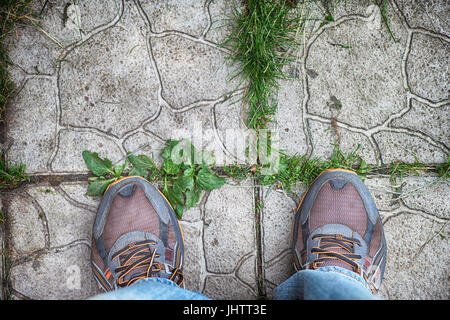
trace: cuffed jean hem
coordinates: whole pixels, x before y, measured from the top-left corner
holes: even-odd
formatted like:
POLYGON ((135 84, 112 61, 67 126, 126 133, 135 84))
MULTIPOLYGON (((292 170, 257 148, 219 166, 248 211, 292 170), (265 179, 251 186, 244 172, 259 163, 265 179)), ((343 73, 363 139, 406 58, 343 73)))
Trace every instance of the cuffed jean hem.
POLYGON ((133 285, 105 293, 99 294, 88 299, 91 300, 209 300, 211 299, 198 292, 187 290, 179 287, 177 284, 170 280, 163 278, 147 278, 137 282, 133 285))
POLYGON ((355 273, 347 269, 333 266, 328 266, 313 270, 303 270, 299 271, 277 287, 274 291, 274 299, 281 300, 373 300, 379 298, 373 294, 365 280, 355 273))
MULTIPOLYGON (((343 268, 332 266, 328 266, 313 270, 302 270, 297 272, 277 287, 274 289, 274 299, 279 300, 370 300, 380 299, 372 293, 366 281, 355 273, 343 268)), ((209 300, 211 299, 201 293, 180 288, 177 284, 170 280, 163 278, 147 278, 137 282, 133 285, 89 298, 91 300, 209 300)))

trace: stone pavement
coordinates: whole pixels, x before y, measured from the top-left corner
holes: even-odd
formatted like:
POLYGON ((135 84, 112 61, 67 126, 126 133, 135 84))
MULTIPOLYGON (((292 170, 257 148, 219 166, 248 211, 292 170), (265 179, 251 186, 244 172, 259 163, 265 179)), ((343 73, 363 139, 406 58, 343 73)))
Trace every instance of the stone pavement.
MULTIPOLYGON (((18 88, 8 108, 1 143, 10 160, 22 160, 27 166, 27 172, 37 180, 1 196, 1 208, 5 216, 1 234, 4 258, 1 267, 5 299, 83 299, 98 293, 90 268, 91 229, 99 198, 87 196, 87 171, 80 153, 85 149, 98 152, 114 161, 120 160, 129 151, 137 150, 158 156, 166 140, 180 133, 189 134, 200 128, 204 134, 206 148, 215 151, 222 164, 228 159, 240 160, 227 136, 227 129, 245 129, 242 120, 245 108, 239 100, 242 91, 239 80, 229 80, 234 71, 227 61, 229 50, 218 45, 225 39, 229 29, 220 26, 240 1, 215 0, 119 1, 91 0, 74 4, 68 1, 42 0, 34 2, 35 10, 43 13, 39 28, 21 26, 8 38, 8 51, 12 64, 9 70, 18 88)), ((290 154, 306 154, 328 158, 336 141, 346 153, 361 145, 360 154, 369 164, 383 166, 395 161, 435 164, 447 161, 450 149, 450 101, 449 97, 450 7, 447 1, 389 1, 387 11, 394 41, 383 23, 379 10, 369 0, 344 2, 335 8, 334 20, 319 29, 320 21, 310 21, 295 63, 286 66, 287 79, 280 82, 275 130, 279 132, 281 146, 290 154)), ((185 213, 181 222, 186 242, 185 272, 187 288, 200 291, 214 299, 254 299, 262 296, 270 299, 274 288, 294 272, 289 246, 292 220, 295 208, 305 189, 300 184, 292 195, 259 186, 250 178, 238 185, 231 180, 220 189, 204 193, 199 205, 185 213)), ((365 181, 373 193, 383 219, 388 246, 387 269, 381 296, 387 299, 449 299, 449 182, 430 174, 403 178, 401 186, 394 186, 387 175, 368 176, 365 181)), ((319 3, 313 15, 322 13, 319 3)))

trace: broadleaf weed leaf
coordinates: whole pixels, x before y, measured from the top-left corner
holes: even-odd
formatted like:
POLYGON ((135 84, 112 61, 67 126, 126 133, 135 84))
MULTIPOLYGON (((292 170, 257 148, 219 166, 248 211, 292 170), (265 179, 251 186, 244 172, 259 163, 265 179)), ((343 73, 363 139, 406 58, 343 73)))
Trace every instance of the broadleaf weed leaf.
POLYGON ((195 168, 193 167, 189 167, 187 168, 183 171, 183 175, 186 176, 194 176, 195 172, 195 168))
POLYGON ((172 187, 166 188, 166 192, 164 193, 167 197, 169 201, 170 201, 172 205, 178 204, 180 205, 184 205, 184 202, 183 193, 179 186, 175 184, 172 187))
POLYGON ((88 151, 90 150, 84 150, 82 153, 83 158, 89 170, 94 174, 98 176, 102 176, 109 173, 113 174, 115 173, 111 170, 112 164, 112 162, 108 159, 107 158, 101 159, 98 154, 99 153, 93 152, 88 151))
POLYGON ((110 183, 114 182, 117 179, 115 178, 107 180, 99 180, 91 182, 88 187, 87 194, 91 196, 98 196, 103 195, 103 194, 110 183))
POLYGON ((164 148, 162 152, 161 157, 164 159, 169 159, 171 156, 173 148, 179 143, 179 141, 173 140, 169 140, 168 143, 169 145, 164 148))
POLYGON ((127 174, 130 176, 139 176, 145 178, 147 178, 148 174, 148 171, 146 169, 135 167, 127 174))
POLYGON ((193 207, 199 202, 201 194, 201 190, 189 190, 185 193, 186 197, 186 208, 188 209, 193 207))
POLYGON ((192 176, 188 176, 182 175, 184 176, 180 176, 176 181, 175 184, 177 184, 184 193, 187 190, 192 190, 194 187, 194 177, 192 176))
POLYGON ((176 204, 174 208, 174 210, 177 215, 178 219, 182 219, 184 211, 184 206, 182 205, 176 204))
POLYGON ((206 168, 202 168, 198 173, 195 182, 201 189, 210 191, 221 187, 225 184, 225 178, 221 177, 220 177, 210 170, 211 169, 206 168))
POLYGON ((90 184, 88 188, 88 195, 102 195, 105 191, 110 183, 120 178, 129 162, 133 168, 128 173, 129 176, 140 176, 146 178, 150 175, 150 181, 154 178, 158 181, 163 182, 163 193, 172 206, 180 220, 185 209, 193 208, 200 201, 201 195, 203 190, 211 190, 219 188, 225 184, 225 179, 215 174, 209 167, 215 165, 215 160, 212 154, 203 151, 197 152, 191 143, 183 140, 181 145, 179 141, 169 140, 167 145, 162 152, 163 164, 159 169, 152 158, 142 154, 140 155, 127 154, 127 159, 124 164, 112 166, 110 159, 101 159, 98 154, 87 150, 83 151, 83 157, 89 169, 97 176, 89 178, 90 184), (113 179, 107 179, 107 174, 115 175, 113 179), (198 160, 202 160, 197 163, 194 162, 198 160), (179 164, 177 160, 181 160, 179 164))
POLYGON ((127 160, 122 164, 121 165, 119 164, 115 165, 113 168, 114 175, 117 177, 120 177, 124 170, 127 166, 128 165, 128 161, 127 160))
POLYGON ((205 166, 210 167, 215 165, 216 163, 215 157, 214 156, 212 152, 207 151, 204 151, 200 152, 200 153, 202 161, 202 166, 205 166))
POLYGON ((131 163, 135 168, 148 169, 152 169, 156 167, 156 166, 153 160, 148 157, 147 155, 141 154, 141 155, 134 156, 136 155, 128 155, 128 158, 131 163))
POLYGON ((177 164, 175 163, 169 158, 170 159, 166 159, 163 164, 163 169, 167 174, 171 175, 175 175, 180 171, 181 165, 182 164, 177 164))

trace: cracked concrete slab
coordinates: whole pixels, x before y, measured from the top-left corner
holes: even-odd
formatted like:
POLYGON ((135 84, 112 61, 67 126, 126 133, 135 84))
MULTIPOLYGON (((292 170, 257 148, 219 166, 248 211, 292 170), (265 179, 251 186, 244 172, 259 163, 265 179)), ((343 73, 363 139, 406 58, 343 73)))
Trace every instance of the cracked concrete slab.
POLYGON ((256 247, 254 231, 254 213, 253 186, 247 183, 241 186, 226 185, 220 189, 211 191, 205 206, 205 214, 204 221, 206 225, 204 230, 206 258, 206 267, 208 271, 216 273, 231 273, 241 261, 243 256, 256 251, 256 247))
POLYGON ((151 37, 151 50, 161 77, 162 87, 162 95, 167 103, 172 107, 177 109, 206 100, 215 100, 235 90, 238 83, 236 80, 231 82, 229 80, 232 75, 226 60, 226 53, 217 46, 199 41, 195 41, 177 34, 173 35, 169 35, 162 37, 151 37))
POLYGON ((85 240, 90 243, 93 223, 95 216, 92 212, 72 204, 59 192, 57 187, 46 187, 45 189, 39 188, 28 188, 27 191, 42 211, 46 226, 48 229, 49 245, 52 247, 63 246, 75 241, 85 240))
POLYGON ((58 56, 58 45, 53 42, 40 31, 36 28, 27 26, 19 28, 7 40, 7 48, 12 63, 19 66, 25 72, 29 74, 50 74, 54 73, 58 56))
POLYGON ((322 33, 310 46, 306 60, 306 68, 313 71, 317 76, 308 76, 308 82, 310 93, 308 108, 310 113, 327 117, 333 117, 353 126, 367 129, 384 122, 390 114, 400 111, 404 103, 404 92, 401 71, 403 51, 402 45, 405 41, 405 32, 402 33, 403 39, 398 42, 393 42, 385 32, 369 29, 370 23, 360 19, 352 19, 330 27, 325 26, 322 33))
POLYGON ((214 43, 219 44, 224 43, 227 39, 228 35, 232 33, 232 29, 228 23, 233 17, 233 10, 241 10, 242 8, 241 2, 238 0, 216 0, 208 2, 209 6, 208 7, 210 16, 211 24, 204 38, 214 43))
POLYGON ((145 34, 145 25, 139 18, 137 9, 131 6, 126 6, 120 21, 116 25, 102 33, 98 33, 66 55, 62 61, 59 72, 58 83, 60 89, 61 123, 78 127, 94 127, 106 133, 121 137, 127 132, 138 127, 146 119, 156 114, 159 110, 158 95, 158 81, 157 72, 152 65, 148 55, 147 40, 145 34))
POLYGON ((448 238, 449 228, 446 221, 439 222, 414 214, 404 213, 390 219, 385 225, 385 231, 389 254, 387 261, 383 292, 383 296, 388 299, 448 299, 448 282, 449 272, 448 268, 435 268, 437 264, 446 265, 450 262, 448 255, 449 242, 448 238))
POLYGON ((126 153, 130 152, 139 154, 140 153, 144 153, 150 156, 153 156, 154 161, 158 164, 162 163, 161 153, 165 146, 165 142, 159 137, 147 131, 137 131, 127 136, 123 142, 123 147, 126 153))
POLYGON ((210 18, 207 12, 207 3, 194 0, 172 0, 161 2, 156 2, 149 0, 145 1, 140 1, 140 5, 150 21, 152 22, 152 32, 160 33, 169 30, 175 30, 197 37, 201 36, 209 24, 210 18))
POLYGON ((252 140, 255 136, 253 131, 248 129, 244 122, 244 116, 246 108, 245 104, 242 101, 242 94, 238 93, 225 100, 214 105, 213 133, 215 137, 215 145, 217 148, 214 154, 218 160, 217 162, 223 165, 236 164, 254 164, 252 157, 246 154, 246 147, 254 140, 252 140))
POLYGON ((47 250, 39 255, 30 257, 13 265, 10 271, 10 278, 14 289, 12 293, 12 298, 17 299, 55 300, 60 299, 85 299, 95 294, 97 289, 95 281, 92 275, 90 263, 90 247, 84 243, 79 243, 63 248, 59 248, 47 250))
POLYGON ((126 154, 123 154, 119 146, 112 140, 109 137, 97 132, 67 130, 63 129, 59 131, 58 140, 58 148, 51 161, 51 170, 54 172, 68 172, 72 173, 77 172, 88 172, 82 157, 82 152, 85 150, 98 150, 99 155, 102 157, 106 157, 115 162, 121 159, 126 154))
POLYGON ((407 69, 409 81, 412 92, 424 98, 435 102, 444 101, 449 99, 449 77, 448 62, 450 59, 450 45, 440 38, 436 38, 420 33, 414 33, 412 36, 412 41, 408 59, 407 69))
POLYGON ((27 234, 27 237, 22 237, 12 236, 9 243, 10 247, 10 251, 9 254, 13 257, 33 252, 34 251, 45 248, 47 240, 46 227, 44 217, 33 202, 31 197, 27 195, 15 195, 6 201, 8 201, 8 219, 7 224, 11 235, 22 234, 27 234))
POLYGON ((392 121, 392 126, 399 128, 408 128, 417 132, 421 132, 431 138, 435 141, 442 144, 448 148, 450 145, 450 136, 446 133, 450 132, 450 104, 444 104, 440 107, 431 107, 426 104, 413 99, 411 99, 411 109, 406 113, 400 117, 392 121))
POLYGON ((383 163, 388 164, 398 161, 402 161, 410 163, 414 163, 416 160, 423 163, 442 163, 446 161, 448 156, 448 151, 433 143, 429 143, 426 139, 432 140, 427 137, 427 136, 415 134, 408 130, 404 130, 396 132, 393 130, 389 131, 383 131, 375 134, 374 137, 380 149, 381 158, 383 163))
POLYGON ((263 188, 262 193, 262 221, 261 225, 262 233, 263 257, 264 282, 266 294, 269 299, 273 298, 273 289, 289 278, 295 272, 294 265, 294 261, 291 249, 292 243, 292 231, 293 221, 298 204, 307 188, 299 183, 292 188, 292 192, 288 194, 284 192, 274 190, 268 187, 263 188))
POLYGON ((447 1, 433 0, 422 2, 411 2, 407 0, 400 0, 397 2, 399 8, 403 14, 408 24, 411 28, 422 28, 439 34, 443 34, 450 37, 450 32, 448 28, 450 19, 449 17, 450 7, 447 1))
MULTIPOLYGON (((204 251, 202 238, 203 230, 203 223, 200 221, 193 223, 182 221, 181 224, 185 241, 184 271, 186 275, 185 280, 185 288, 193 291, 197 291, 201 292, 203 289, 203 284, 206 270, 204 264, 204 251)), ((184 214, 190 217, 192 214, 192 209, 184 214)))
POLYGON ((411 209, 420 211, 440 219, 448 219, 450 216, 450 204, 447 197, 450 191, 450 183, 443 181, 436 177, 430 177, 410 176, 404 178, 400 197, 403 197, 404 204, 411 209))
POLYGON ((36 0, 32 2, 33 11, 41 13, 41 17, 37 23, 39 27, 52 37, 54 42, 63 46, 67 46, 79 41, 85 39, 87 35, 97 28, 111 22, 120 12, 120 1, 114 0, 108 1, 96 0, 85 2, 65 2, 54 0, 47 1, 43 0, 36 0), (102 10, 98 10, 99 6, 102 6, 102 10))
POLYGON ((391 212, 396 209, 400 206, 398 192, 391 182, 390 177, 370 177, 365 179, 364 182, 368 188, 372 195, 378 210, 379 210, 382 220, 388 212, 391 212))
POLYGON ((31 78, 26 81, 23 87, 14 97, 5 120, 6 124, 6 135, 9 157, 27 164, 27 171, 31 173, 44 172, 48 172, 48 161, 55 146, 55 135, 57 126, 56 122, 57 116, 57 102, 56 98, 57 90, 55 83, 52 79, 42 78, 31 78))
MULTIPOLYGON (((9 276, 8 299, 84 299, 98 292, 90 267, 91 228, 100 198, 87 196, 87 169, 81 156, 82 150, 90 150, 117 162, 129 152, 152 154, 158 163, 166 140, 180 135, 195 136, 199 128, 204 148, 215 152, 218 168, 231 163, 246 163, 245 144, 251 135, 244 123, 247 106, 242 99, 246 86, 237 79, 230 80, 236 70, 227 59, 231 50, 220 45, 232 30, 225 25, 235 9, 241 10, 238 0, 90 1, 81 3, 35 0, 32 8, 41 15, 35 26, 20 26, 5 42, 11 62, 8 70, 17 87, 9 103, 0 144, 10 160, 24 162, 34 182, 1 194, 1 209, 5 217, 0 230, 9 264, 2 266, 2 280, 9 276)), ((308 21, 298 52, 292 52, 294 58, 284 69, 287 79, 280 80, 276 96, 278 108, 270 128, 278 133, 280 146, 286 153, 328 158, 336 142, 344 152, 351 152, 360 144, 359 154, 370 164, 383 167, 397 161, 433 165, 446 162, 450 153, 448 77, 450 30, 448 26, 450 5, 442 0, 419 2, 393 0, 386 2, 391 36, 378 9, 371 0, 348 0, 345 5, 327 9, 319 2, 308 14, 322 20, 324 11, 333 10, 333 20, 325 24, 313 19, 308 21)), ((203 193, 200 203, 185 213, 181 222, 185 239, 185 287, 219 299, 239 299, 272 298, 274 288, 294 273, 290 243, 293 214, 306 188, 298 184, 290 194, 260 186, 257 181, 248 178, 238 186, 231 180, 221 189, 203 193)), ((429 174, 406 176, 395 185, 387 172, 365 177, 365 182, 372 193, 384 223, 388 247, 388 263, 381 296, 387 299, 448 299, 449 191, 448 181, 429 174)))
POLYGON ((311 120, 309 120, 309 125, 313 149, 312 156, 324 159, 330 158, 335 147, 335 145, 338 145, 340 149, 347 154, 354 151, 359 146, 358 154, 369 164, 376 165, 378 161, 377 154, 370 139, 362 133, 348 130, 338 127, 331 122, 327 123, 311 120))
POLYGON ((291 240, 291 234, 292 230, 290 230, 295 213, 298 204, 284 193, 275 191, 268 188, 264 188, 263 193, 263 210, 262 218, 263 234, 264 256, 264 262, 269 263, 278 256, 290 250, 291 240))
POLYGON ((287 80, 281 80, 279 84, 280 88, 278 91, 278 105, 275 117, 275 124, 270 124, 269 128, 278 131, 280 141, 279 148, 285 151, 287 154, 292 155, 296 153, 300 155, 308 152, 308 146, 303 125, 303 109, 302 105, 304 97, 303 90, 303 82, 296 76, 299 71, 292 65, 287 74, 293 77, 287 80))

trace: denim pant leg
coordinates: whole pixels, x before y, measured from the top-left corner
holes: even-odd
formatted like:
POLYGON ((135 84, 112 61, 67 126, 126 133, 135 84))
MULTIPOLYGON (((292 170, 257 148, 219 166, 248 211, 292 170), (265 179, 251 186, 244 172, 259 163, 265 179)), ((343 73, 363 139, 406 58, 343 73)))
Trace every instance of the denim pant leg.
MULTIPOLYGON (((315 270, 303 270, 296 273, 276 288, 274 292, 274 298, 280 300, 311 299, 334 299, 338 300, 351 299, 362 299, 367 300, 374 299, 378 299, 370 290, 368 286, 363 279, 354 273, 346 269, 332 266, 328 266, 315 270)), ((93 300, 207 300, 211 299, 200 293, 188 290, 178 287, 174 282, 167 279, 157 278, 146 278, 128 287, 97 295, 88 299, 93 300)))
POLYGON ((147 278, 137 282, 132 285, 109 292, 96 295, 88 300, 209 300, 211 299, 200 293, 181 288, 171 280, 160 278, 147 278))
POLYGON ((355 273, 343 268, 331 266, 327 266, 316 270, 303 270, 299 271, 277 287, 274 291, 274 299, 281 300, 353 300, 361 299, 366 300, 379 299, 371 291, 364 279, 359 276, 355 273))

